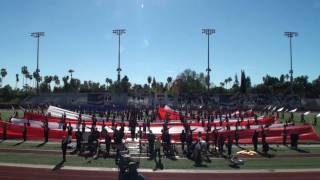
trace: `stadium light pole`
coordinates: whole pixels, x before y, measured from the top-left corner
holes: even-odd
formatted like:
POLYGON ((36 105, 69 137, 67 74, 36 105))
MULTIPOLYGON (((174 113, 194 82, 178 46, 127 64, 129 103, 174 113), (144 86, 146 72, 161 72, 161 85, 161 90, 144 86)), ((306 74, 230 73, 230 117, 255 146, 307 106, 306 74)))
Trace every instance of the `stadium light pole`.
MULTIPOLYGON (((31 35, 32 37, 37 38, 37 65, 36 72, 39 77, 40 72, 39 65, 39 40, 41 36, 45 36, 45 33, 43 32, 32 32, 31 35)), ((37 94, 39 94, 39 80, 37 76, 36 80, 37 84, 37 94)))
POLYGON ((296 32, 286 32, 283 34, 289 38, 290 48, 290 71, 289 69, 290 77, 290 90, 292 96, 293 94, 293 74, 292 59, 292 38, 298 36, 298 33, 296 32))
POLYGON ((202 33, 206 35, 207 35, 207 39, 208 45, 207 43, 208 48, 208 52, 207 67, 206 72, 207 70, 207 87, 209 92, 210 82, 210 70, 211 72, 210 65, 210 50, 209 52, 210 45, 209 41, 210 37, 209 39, 210 35, 213 35, 211 34, 215 33, 215 29, 202 29, 202 33))
POLYGON ((120 37, 121 35, 126 33, 126 29, 117 29, 113 30, 113 33, 117 35, 118 35, 118 67, 117 69, 118 75, 117 79, 119 83, 120 81, 120 74, 121 70, 120 65, 120 37))

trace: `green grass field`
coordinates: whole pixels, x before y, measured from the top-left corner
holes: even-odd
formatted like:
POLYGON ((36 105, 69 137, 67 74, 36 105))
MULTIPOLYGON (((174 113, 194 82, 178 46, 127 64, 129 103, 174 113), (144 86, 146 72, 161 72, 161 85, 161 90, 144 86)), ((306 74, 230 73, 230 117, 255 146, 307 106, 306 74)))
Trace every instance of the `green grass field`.
POLYGON ((58 142, 49 142, 43 145, 41 141, 28 141, 21 143, 21 141, 17 140, 18 141, 13 141, 9 140, 11 141, 5 141, 0 143, 0 148, 13 149, 25 149, 42 150, 61 150, 61 144, 58 142))
MULTIPOLYGON (((319 113, 315 113, 313 112, 305 116, 305 121, 308 123, 313 124, 314 120, 314 116, 318 114, 319 113)), ((296 112, 295 114, 294 112, 294 122, 297 124, 301 124, 301 114, 300 112, 296 112)), ((289 112, 285 112, 284 114, 284 118, 280 120, 283 122, 284 122, 289 119, 290 114, 289 112)), ((319 134, 320 132, 320 119, 319 116, 317 120, 318 122, 317 126, 315 126, 316 129, 319 134)), ((280 114, 280 119, 281 117, 281 112, 280 114)))
MULTIPOLYGON (((303 152, 298 152, 287 147, 273 145, 269 153, 276 156, 272 158, 244 158, 245 164, 241 169, 279 169, 320 168, 320 157, 280 157, 284 154, 300 154, 303 152)), ((61 157, 58 155, 48 155, 32 153, 4 152, 0 152, 0 162, 5 163, 16 163, 37 164, 56 165, 61 161, 61 157)), ((167 169, 196 169, 194 168, 216 170, 225 169, 234 169, 229 166, 229 162, 222 158, 213 158, 211 163, 204 162, 204 167, 195 167, 193 161, 186 159, 173 160, 167 159, 163 159, 164 167, 167 169)), ((106 159, 100 158, 96 160, 91 158, 86 159, 86 158, 73 155, 67 157, 67 161, 65 165, 73 166, 94 167, 116 167, 113 159, 106 159)), ((5 141, 0 143, 0 148, 18 149, 53 150, 60 151, 60 143, 48 143, 42 146, 37 146, 42 143, 39 141, 30 142, 28 141, 19 145, 19 140, 15 141, 5 141)), ((320 154, 320 146, 310 146, 304 145, 301 149, 307 153, 313 153, 320 154)), ((141 168, 154 168, 154 161, 143 159, 141 159, 141 168)), ((13 114, 12 110, 0 110, 3 120, 8 120, 13 114)), ((305 117, 306 122, 313 123, 313 118, 316 113, 311 113, 305 117)), ((294 113, 294 120, 298 125, 300 122, 300 117, 301 113, 294 113)), ((233 145, 233 153, 242 150, 233 145)), ((320 117, 319 119, 319 123, 316 128, 319 134, 320 132, 320 117)), ((246 149, 252 150, 252 146, 248 145, 246 146, 241 146, 246 149)), ((285 113, 285 117, 281 121, 288 119, 290 113, 285 113)), ((23 117, 23 112, 19 110, 19 117, 23 117)))
MULTIPOLYGON (((2 116, 2 120, 7 120, 14 115, 13 111, 11 109, 9 110, 0 110, 0 112, 2 116)), ((316 113, 312 112, 306 116, 305 117, 306 122, 312 124, 314 120, 314 116, 319 113, 316 113)), ((295 114, 294 112, 294 121, 296 124, 300 124, 301 114, 300 112, 296 112, 295 114)), ((280 120, 283 122, 289 118, 290 114, 291 113, 286 112, 284 115, 284 118, 280 120)), ((315 127, 318 133, 320 134, 320 118, 318 118, 318 125, 315 127)), ((19 117, 23 117, 23 111, 21 110, 17 110, 19 114, 19 117)), ((281 119, 281 115, 280 113, 280 117, 281 119)))
MULTIPOLYGON (((28 141, 21 143, 21 141, 19 140, 9 140, 0 143, 0 150, 1 148, 10 149, 17 149, 24 150, 22 149, 43 150, 54 150, 61 151, 60 147, 61 148, 60 142, 49 142, 43 145, 42 146, 42 141, 28 141)), ((290 154, 299 154, 299 152, 288 147, 280 145, 270 145, 271 149, 269 153, 273 155, 290 154)), ((320 145, 311 146, 309 145, 303 145, 300 149, 307 152, 308 153, 319 153, 320 155, 320 145)), ((241 145, 241 148, 238 147, 234 145, 233 148, 233 153, 235 153, 244 149, 250 150, 254 150, 253 149, 252 145, 241 145)), ((175 148, 180 149, 180 145, 175 148)), ((258 148, 261 149, 261 147, 259 144, 258 148)))
MULTIPOLYGON (((0 109, 1 117, 2 120, 7 120, 5 121, 9 120, 9 118, 14 116, 14 114, 13 110, 9 109, 11 110, 8 110, 0 109)), ((19 117, 23 117, 23 111, 21 110, 17 110, 17 111, 19 115, 19 117)))
MULTIPOLYGON (((245 164, 240 169, 288 169, 311 168, 320 168, 320 157, 314 157, 312 158, 298 158, 264 159, 244 159, 245 164)), ((61 157, 58 155, 46 155, 23 153, 4 153, 0 152, 0 162, 5 163, 18 163, 33 164, 56 165, 61 161, 61 157)), ((193 161, 186 159, 173 160, 167 159, 162 159, 165 169, 208 169, 212 170, 227 169, 234 169, 229 166, 229 162, 224 159, 214 159, 210 162, 204 162, 203 164, 204 166, 199 167, 195 167, 193 161)), ((113 159, 105 159, 101 158, 97 159, 87 158, 75 156, 68 156, 65 165, 68 166, 97 167, 108 167, 112 168, 116 167, 113 159)), ((154 161, 145 159, 140 159, 140 168, 147 168, 152 169, 155 165, 154 161)))

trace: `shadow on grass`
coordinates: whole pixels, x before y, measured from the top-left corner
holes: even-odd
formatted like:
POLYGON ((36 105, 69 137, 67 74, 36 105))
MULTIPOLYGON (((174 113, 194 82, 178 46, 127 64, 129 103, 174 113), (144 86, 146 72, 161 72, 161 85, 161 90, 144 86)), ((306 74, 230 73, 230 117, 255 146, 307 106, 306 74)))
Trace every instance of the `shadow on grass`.
POLYGON ((61 169, 63 167, 64 161, 62 161, 57 164, 55 166, 52 170, 52 171, 56 171, 61 169))
POLYGON ((268 158, 272 158, 276 156, 273 154, 265 153, 258 151, 256 151, 260 156, 268 158))
POLYGON ((45 145, 47 143, 45 142, 39 144, 35 147, 41 147, 45 145))
POLYGON ((235 164, 229 164, 229 168, 230 167, 234 169, 240 169, 240 166, 235 164))
POLYGON ((208 157, 207 156, 204 160, 204 162, 209 163, 211 163, 212 162, 210 158, 208 157))
POLYGON ((243 150, 248 150, 246 151, 250 150, 239 145, 237 147, 243 150))
POLYGON ((11 145, 14 146, 18 146, 24 143, 26 141, 23 141, 19 142, 15 144, 11 145))
POLYGON ((289 148, 296 151, 300 153, 309 153, 311 152, 298 148, 289 148))
POLYGON ((195 164, 192 166, 197 167, 203 167, 207 168, 208 166, 205 164, 195 164))
POLYGON ((169 159, 173 161, 177 161, 178 159, 174 156, 170 156, 166 158, 169 159))
POLYGON ((270 150, 276 152, 277 152, 277 149, 270 147, 269 148, 270 150))

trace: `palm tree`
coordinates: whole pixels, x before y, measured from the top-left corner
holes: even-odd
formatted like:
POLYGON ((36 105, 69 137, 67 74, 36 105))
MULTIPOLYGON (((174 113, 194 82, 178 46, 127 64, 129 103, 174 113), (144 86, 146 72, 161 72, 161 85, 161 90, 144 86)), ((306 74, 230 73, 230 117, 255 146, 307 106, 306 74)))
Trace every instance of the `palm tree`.
POLYGON ((173 78, 169 76, 167 79, 168 87, 168 91, 171 85, 172 79, 173 78))
POLYGON ((41 78, 38 71, 34 71, 33 74, 33 76, 36 81, 36 82, 40 82, 41 80, 41 78))
POLYGON ((225 83, 224 82, 220 82, 220 86, 223 87, 224 87, 225 83))
POLYGON ((228 79, 225 79, 224 82, 225 89, 227 89, 228 79))
POLYGON ((54 75, 53 78, 54 84, 55 82, 55 87, 59 86, 60 85, 60 81, 58 76, 56 75, 54 75))
POLYGON ((51 90, 50 83, 52 82, 53 78, 52 76, 45 76, 44 78, 44 82, 46 85, 48 92, 52 91, 51 90))
POLYGON ((2 68, 1 71, 2 83, 3 83, 4 78, 7 74, 7 72, 5 68, 2 68))
POLYGON ((70 68, 68 72, 70 73, 70 82, 72 79, 72 75, 74 72, 75 71, 71 69, 70 68))
POLYGON ((64 76, 62 79, 64 83, 64 87, 65 86, 68 84, 69 76, 64 76))
POLYGON ((25 73, 26 84, 27 88, 29 85, 28 84, 28 80, 30 75, 28 69, 25 73))
POLYGON ((226 79, 228 84, 232 82, 232 78, 230 77, 229 77, 226 79))
POLYGON ((289 74, 286 74, 285 77, 285 78, 288 82, 289 78, 289 74))
POLYGON ((107 85, 107 90, 108 88, 112 83, 112 79, 108 78, 106 78, 105 81, 107 85))
POLYGON ((149 89, 151 87, 152 77, 150 76, 148 76, 147 81, 149 85, 149 89))
POLYGON ((17 89, 17 87, 19 80, 19 74, 16 74, 16 85, 15 89, 17 89))
POLYGON ((31 74, 29 74, 28 78, 29 78, 31 85, 32 88, 32 83, 33 75, 31 74))
POLYGON ((27 66, 23 66, 21 69, 21 73, 23 76, 22 75, 23 79, 23 82, 22 89, 25 85, 25 81, 24 80, 25 76, 28 71, 27 66))

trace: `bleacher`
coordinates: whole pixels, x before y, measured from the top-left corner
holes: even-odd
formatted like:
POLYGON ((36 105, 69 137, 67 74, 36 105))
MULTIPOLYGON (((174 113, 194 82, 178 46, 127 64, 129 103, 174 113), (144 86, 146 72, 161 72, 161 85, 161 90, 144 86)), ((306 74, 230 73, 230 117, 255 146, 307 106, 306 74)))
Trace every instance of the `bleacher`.
POLYGON ((85 93, 45 93, 47 94, 34 95, 27 98, 20 103, 23 104, 35 104, 39 105, 46 104, 65 105, 78 105, 87 104, 87 94, 85 93))

